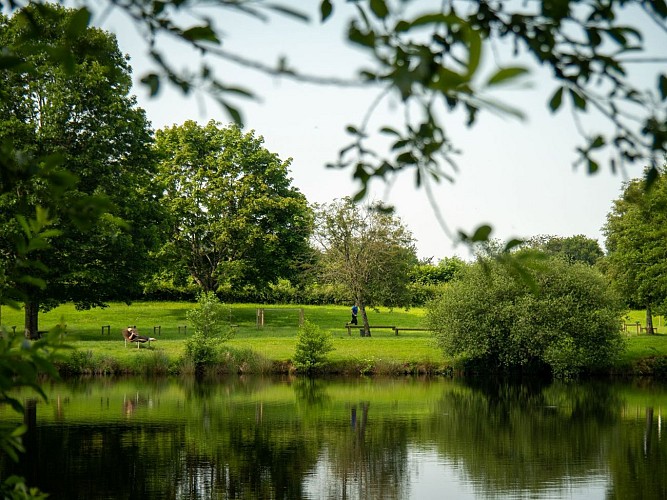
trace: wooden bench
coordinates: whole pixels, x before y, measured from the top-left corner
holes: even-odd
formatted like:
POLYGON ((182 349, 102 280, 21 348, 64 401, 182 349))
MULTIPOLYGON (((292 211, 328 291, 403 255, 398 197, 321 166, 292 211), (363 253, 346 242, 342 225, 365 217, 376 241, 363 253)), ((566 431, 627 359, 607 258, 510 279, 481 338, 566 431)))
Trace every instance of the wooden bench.
POLYGON ((395 332, 395 335, 398 335, 399 330, 404 331, 432 331, 428 328, 424 327, 396 327, 394 328, 395 332))
MULTIPOLYGON (((348 335, 352 335, 351 334, 352 329, 358 329, 363 330, 365 325, 361 324, 356 324, 358 325, 348 323, 344 326, 347 328, 348 334, 348 335)), ((377 329, 388 329, 395 330, 396 328, 395 326, 391 325, 392 326, 376 325, 372 326, 368 325, 370 330, 377 329)))

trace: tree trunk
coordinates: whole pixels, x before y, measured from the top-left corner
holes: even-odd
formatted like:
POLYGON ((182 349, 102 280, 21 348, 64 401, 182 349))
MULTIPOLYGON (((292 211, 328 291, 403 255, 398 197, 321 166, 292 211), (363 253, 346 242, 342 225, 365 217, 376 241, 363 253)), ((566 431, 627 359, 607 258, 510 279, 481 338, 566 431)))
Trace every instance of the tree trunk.
POLYGON ((646 314, 646 330, 647 334, 653 334, 654 332, 652 319, 652 315, 650 303, 648 305, 647 303, 646 314))
POLYGON ((29 301, 25 303, 25 323, 24 334, 26 338, 33 340, 39 338, 38 327, 38 321, 39 303, 36 301, 29 301))
POLYGON ((363 336, 366 337, 370 337, 371 335, 367 313, 365 307, 365 303, 362 301, 358 301, 359 306, 361 313, 364 328, 364 332, 363 336))

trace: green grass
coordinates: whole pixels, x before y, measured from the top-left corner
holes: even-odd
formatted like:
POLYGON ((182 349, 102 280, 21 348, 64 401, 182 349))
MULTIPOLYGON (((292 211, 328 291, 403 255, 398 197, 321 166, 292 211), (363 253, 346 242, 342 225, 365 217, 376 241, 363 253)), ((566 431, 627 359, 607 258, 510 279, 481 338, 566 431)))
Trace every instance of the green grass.
MULTIPOLYGON (((141 372, 147 366, 162 366, 162 370, 175 370, 183 355, 186 335, 177 327, 187 325, 186 312, 196 304, 181 302, 138 302, 131 305, 112 303, 108 308, 78 311, 68 303, 40 316, 40 330, 49 330, 62 321, 66 322, 68 343, 78 350, 78 363, 86 363, 101 372, 141 372), (134 345, 125 347, 120 330, 128 325, 136 325, 140 333, 156 337, 151 349, 134 345), (110 325, 110 334, 101 334, 103 325, 110 325)), ((390 330, 382 329, 374 330, 372 338, 361 338, 356 330, 349 337, 345 326, 350 314, 348 306, 303 306, 305 318, 331 334, 336 349, 327 357, 332 365, 358 371, 383 369, 388 372, 413 369, 417 366, 426 366, 436 370, 445 369, 451 364, 434 344, 430 333, 426 331, 401 332, 398 337, 390 330)), ((227 344, 239 360, 236 366, 252 364, 250 351, 272 363, 288 364, 294 354, 299 315, 297 306, 270 306, 255 304, 233 304, 225 306, 229 312, 228 322, 235 327, 236 335, 227 344), (256 327, 257 307, 264 307, 265 324, 263 328, 256 327)), ((653 322, 661 333, 657 335, 636 334, 633 328, 627 333, 627 348, 619 365, 626 371, 649 373, 656 370, 646 365, 645 360, 667 355, 667 329, 662 318, 656 317, 653 322)), ((401 327, 422 327, 425 323, 425 310, 419 307, 408 310, 368 310, 371 325, 395 325, 401 327)), ((23 312, 2 307, 2 323, 9 331, 15 325, 20 332, 23 322, 23 312)), ((630 311, 625 319, 625 323, 644 322, 644 311, 630 311)))
MULTIPOLYGON (((101 371, 140 371, 143 364, 153 362, 157 352, 165 357, 165 363, 173 367, 183 355, 185 338, 184 329, 179 333, 179 326, 187 325, 186 312, 197 304, 180 302, 138 302, 129 306, 121 303, 112 303, 108 308, 78 311, 71 305, 63 305, 47 313, 40 314, 40 330, 50 330, 62 321, 67 325, 67 342, 81 352, 90 354, 87 360, 79 355, 78 362, 101 367, 101 371), (156 337, 151 349, 134 345, 125 346, 120 330, 129 325, 136 325, 140 334, 156 337), (103 325, 110 325, 110 334, 102 333, 103 325)), ((328 357, 332 363, 347 363, 355 367, 379 366, 383 364, 396 365, 446 365, 442 354, 434 345, 430 333, 426 331, 401 332, 397 337, 392 330, 382 329, 374 330, 372 338, 360 338, 358 330, 349 335, 344 327, 350 316, 349 306, 303 306, 305 318, 331 334, 336 348, 328 357)), ((272 362, 288 363, 294 354, 299 318, 298 306, 270 306, 254 304, 234 304, 228 306, 230 325, 235 325, 235 337, 226 344, 234 350, 243 353, 249 349, 272 362), (257 328, 257 307, 264 307, 264 328, 257 328)), ((424 309, 415 308, 410 310, 368 310, 370 325, 395 325, 401 327, 420 327, 424 325, 424 309)), ((2 308, 2 323, 9 331, 16 325, 18 331, 22 328, 23 312, 2 308)))

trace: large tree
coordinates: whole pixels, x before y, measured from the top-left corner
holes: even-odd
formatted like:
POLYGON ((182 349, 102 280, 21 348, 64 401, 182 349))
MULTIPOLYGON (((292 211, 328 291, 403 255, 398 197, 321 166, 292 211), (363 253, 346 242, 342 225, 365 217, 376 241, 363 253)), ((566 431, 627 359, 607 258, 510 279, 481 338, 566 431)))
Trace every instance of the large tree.
POLYGON ((18 292, 25 303, 27 336, 36 337, 38 329, 38 311, 69 300, 84 308, 103 304, 106 300, 136 297, 137 285, 146 270, 148 250, 153 244, 157 211, 152 180, 154 163, 151 157, 151 134, 145 115, 130 94, 131 84, 130 70, 127 60, 119 50, 114 35, 88 26, 80 12, 55 6, 31 5, 10 18, 0 17, 0 43, 10 49, 21 65, 1 74, 0 143, 15 147, 13 176, 4 178, 0 199, 1 213, 0 245, 5 266, 13 280, 10 289, 18 292), (28 281, 21 245, 15 243, 40 226, 36 212, 52 229, 43 245, 34 251, 28 281), (57 56, 68 53, 66 63, 57 56))
POLYGON ((204 291, 218 292, 221 287, 249 285, 259 288, 281 277, 289 277, 296 263, 308 251, 308 239, 311 229, 311 215, 306 199, 291 183, 289 172, 290 160, 284 161, 263 147, 263 139, 234 125, 225 127, 213 121, 203 126, 191 121, 156 132, 156 148, 159 159, 158 183, 163 191, 163 203, 169 213, 170 235, 160 254, 175 272, 172 278, 191 278, 204 291))
POLYGON ((417 263, 412 235, 397 217, 379 205, 362 206, 355 204, 349 197, 315 207, 316 216, 314 239, 315 246, 320 250, 320 273, 323 281, 342 285, 347 289, 350 301, 356 303, 360 310, 363 322, 365 336, 371 336, 366 310, 366 306, 407 306, 410 302, 408 287, 411 267, 417 263))
POLYGON ((605 266, 616 285, 630 306, 646 308, 646 325, 648 333, 653 333, 652 312, 667 313, 667 179, 664 174, 666 168, 662 167, 662 174, 650 188, 646 189, 644 180, 636 179, 626 183, 621 197, 614 202, 603 229, 606 239, 607 256, 605 266))

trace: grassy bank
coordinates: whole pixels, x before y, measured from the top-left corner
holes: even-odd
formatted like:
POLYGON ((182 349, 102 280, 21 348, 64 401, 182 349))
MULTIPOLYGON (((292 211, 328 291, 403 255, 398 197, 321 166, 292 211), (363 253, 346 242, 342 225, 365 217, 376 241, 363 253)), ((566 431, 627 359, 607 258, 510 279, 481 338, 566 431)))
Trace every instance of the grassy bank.
MULTIPOLYGON (((183 361, 184 341, 191 331, 186 333, 186 313, 194 304, 179 302, 147 302, 128 305, 113 302, 109 308, 78 312, 72 305, 64 305, 40 316, 40 330, 49 330, 62 321, 67 325, 67 342, 76 349, 64 353, 58 365, 64 371, 75 373, 170 373, 191 371, 192 367, 183 361), (120 329, 129 325, 136 325, 140 333, 158 338, 150 348, 124 345, 120 329)), ((338 306, 303 306, 304 317, 332 335, 335 350, 328 357, 327 371, 339 373, 451 373, 452 365, 435 345, 429 331, 405 331, 396 336, 390 329, 375 329, 371 338, 361 338, 356 330, 349 336, 345 326, 349 318, 349 308, 338 306)), ((234 304, 228 306, 228 322, 235 331, 235 337, 228 343, 215 370, 225 372, 273 372, 290 371, 299 319, 298 306, 270 306, 254 304, 234 304), (264 307, 264 327, 257 327, 257 310, 264 307)), ((667 375, 667 335, 639 335, 630 330, 626 350, 615 372, 622 374, 667 375)), ((371 325, 423 328, 425 309, 415 308, 408 311, 392 310, 368 311, 371 325)), ((10 332, 15 325, 18 332, 22 329, 23 313, 4 307, 2 311, 2 323, 10 332)), ((632 311, 625 322, 632 323, 639 321, 643 325, 642 311, 632 311)), ((656 319, 656 325, 662 325, 661 333, 666 331, 661 319, 656 319)))

